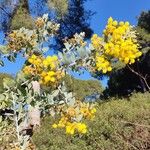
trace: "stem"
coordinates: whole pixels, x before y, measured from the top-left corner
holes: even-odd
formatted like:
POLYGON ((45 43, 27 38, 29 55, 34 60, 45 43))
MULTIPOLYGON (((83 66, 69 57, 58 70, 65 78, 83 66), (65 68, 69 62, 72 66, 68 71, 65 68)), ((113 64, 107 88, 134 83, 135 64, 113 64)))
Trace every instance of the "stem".
MULTIPOLYGON (((141 77, 139 77, 141 84, 141 86, 143 90, 144 93, 146 90, 145 84, 141 77)), ((139 74, 141 72, 138 64, 140 64, 138 62, 136 63, 138 72, 139 74)))
POLYGON ((150 91, 150 87, 147 82, 145 77, 139 73, 134 70, 128 65, 129 70, 135 74, 136 75, 140 77, 144 82, 148 90, 149 91, 150 91))
POLYGON ((22 139, 24 141, 23 137, 20 135, 19 126, 18 117, 16 109, 16 102, 15 98, 13 94, 13 92, 11 92, 12 96, 13 101, 12 99, 13 104, 14 118, 15 125, 16 129, 17 140, 20 148, 21 150, 25 150, 25 148, 21 145, 22 139))
POLYGON ((18 141, 20 141, 20 137, 19 130, 18 120, 17 113, 15 107, 16 107, 16 103, 13 93, 10 94, 12 94, 13 102, 12 100, 13 104, 14 116, 14 117, 16 129, 17 137, 18 141))

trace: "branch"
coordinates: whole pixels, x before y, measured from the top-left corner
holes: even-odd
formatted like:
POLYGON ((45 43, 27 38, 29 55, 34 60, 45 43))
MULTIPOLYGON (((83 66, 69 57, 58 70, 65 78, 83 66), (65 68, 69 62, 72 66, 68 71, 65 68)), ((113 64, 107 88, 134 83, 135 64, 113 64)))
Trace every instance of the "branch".
POLYGON ((1 5, 0 8, 6 15, 8 15, 11 19, 11 14, 6 11, 1 5))
POLYGON ((148 91, 150 91, 150 87, 147 82, 145 77, 141 74, 137 72, 128 65, 127 65, 130 71, 134 73, 134 74, 138 76, 142 79, 143 79, 143 80, 145 84, 148 89, 148 91))
POLYGON ((121 120, 120 122, 126 124, 128 124, 138 126, 148 128, 150 128, 150 125, 146 125, 135 123, 130 122, 121 120))

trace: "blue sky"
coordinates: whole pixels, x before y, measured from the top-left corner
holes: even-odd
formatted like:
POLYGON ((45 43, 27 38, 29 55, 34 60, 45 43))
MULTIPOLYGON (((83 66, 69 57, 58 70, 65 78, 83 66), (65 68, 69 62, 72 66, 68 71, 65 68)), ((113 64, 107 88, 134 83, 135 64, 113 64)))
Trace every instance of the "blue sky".
POLYGON ((119 21, 129 21, 131 24, 136 25, 137 23, 137 17, 140 15, 141 11, 146 11, 150 9, 150 0, 90 0, 86 3, 86 7, 96 12, 96 15, 93 16, 91 22, 91 26, 93 30, 97 33, 101 34, 106 24, 107 20, 110 16, 119 21))
MULTIPOLYGON (((141 11, 145 11, 150 9, 150 0, 89 0, 85 5, 87 9, 88 9, 93 11, 97 13, 92 17, 91 22, 91 27, 94 31, 95 33, 100 34, 101 34, 106 24, 107 20, 110 16, 119 21, 129 21, 132 25, 136 25, 137 23, 137 17, 140 15, 141 11)), ((18 57, 16 61, 16 63, 10 63, 12 62, 5 61, 5 67, 0 67, 0 72, 6 72, 12 74, 16 74, 17 71, 20 70, 24 62, 24 60, 20 57, 18 57)), ((86 73, 80 76, 76 73, 73 73, 73 74, 76 78, 85 79, 90 79, 92 78, 88 72, 86 72, 86 73)), ((105 87, 107 83, 107 78, 104 78, 102 82, 102 83, 105 87)), ((0 33, 0 42, 4 41, 3 40, 3 38, 0 33)))

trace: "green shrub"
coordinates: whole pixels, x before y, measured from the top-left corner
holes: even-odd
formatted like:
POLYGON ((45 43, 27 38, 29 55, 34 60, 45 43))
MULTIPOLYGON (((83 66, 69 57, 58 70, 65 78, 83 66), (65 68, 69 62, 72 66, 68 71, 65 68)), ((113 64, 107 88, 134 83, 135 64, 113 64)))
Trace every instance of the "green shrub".
POLYGON ((117 99, 113 98, 109 101, 100 103, 97 107, 97 114, 96 118, 92 121, 88 122, 89 130, 88 134, 80 136, 78 135, 72 136, 66 135, 64 130, 60 129, 52 129, 51 125, 52 125, 54 120, 50 117, 46 117, 42 122, 42 127, 34 133, 33 138, 34 143, 38 150, 79 150, 77 149, 86 150, 128 150, 132 149, 132 150, 136 149, 145 150, 150 148, 150 93, 140 94, 142 93, 135 93, 130 98, 126 99, 117 99))
POLYGON ((3 85, 3 80, 4 78, 8 78, 13 79, 13 76, 9 74, 5 73, 0 73, 0 92, 1 94, 4 90, 3 85))

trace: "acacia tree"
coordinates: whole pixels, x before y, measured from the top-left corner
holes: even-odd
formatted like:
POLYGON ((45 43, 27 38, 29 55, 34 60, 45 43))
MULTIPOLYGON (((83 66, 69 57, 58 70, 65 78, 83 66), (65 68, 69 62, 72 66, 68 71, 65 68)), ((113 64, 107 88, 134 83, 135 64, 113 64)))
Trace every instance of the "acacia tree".
MULTIPOLYGON (((68 72, 73 71, 80 72, 87 69, 90 73, 95 73, 99 72, 103 74, 111 72, 114 68, 114 64, 119 62, 128 65, 134 64, 137 58, 138 58, 143 54, 139 50, 139 46, 137 40, 136 32, 128 22, 118 22, 110 17, 106 27, 101 36, 94 34, 91 39, 91 42, 87 43, 85 40, 85 33, 75 34, 72 38, 69 38, 64 41, 64 49, 56 55, 49 56, 45 57, 45 54, 48 49, 44 46, 50 42, 48 40, 56 35, 59 30, 60 25, 48 19, 48 14, 46 14, 42 17, 38 17, 35 22, 35 28, 31 30, 23 27, 17 30, 12 30, 7 36, 5 45, 1 45, 0 48, 2 56, 8 57, 10 61, 14 61, 15 58, 20 52, 26 60, 22 70, 17 75, 16 80, 4 79, 4 85, 5 91, 0 96, 0 109, 5 109, 7 108, 11 110, 11 115, 5 114, 8 117, 0 118, 1 128, 0 134, 4 135, 7 127, 10 129, 9 122, 15 133, 12 134, 16 140, 16 146, 22 149, 26 149, 30 140, 30 135, 25 132, 30 126, 30 128, 40 124, 40 111, 43 114, 49 113, 53 116, 56 115, 60 115, 58 122, 52 125, 53 128, 64 128, 67 134, 72 134, 70 135, 78 134, 78 135, 87 133, 87 125, 82 121, 85 119, 93 119, 96 111, 92 104, 82 102, 75 99, 73 93, 66 91, 65 84, 60 81, 68 72), (44 89, 45 85, 51 88, 47 93, 44 89)), ((1 60, 1 65, 4 65, 3 60, 1 60)))

